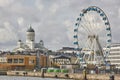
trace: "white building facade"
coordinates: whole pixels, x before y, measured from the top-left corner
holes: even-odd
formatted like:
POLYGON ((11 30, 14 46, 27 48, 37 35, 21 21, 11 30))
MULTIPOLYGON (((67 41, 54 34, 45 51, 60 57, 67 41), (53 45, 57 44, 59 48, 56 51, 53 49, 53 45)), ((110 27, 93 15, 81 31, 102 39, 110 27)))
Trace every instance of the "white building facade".
POLYGON ((120 43, 115 43, 111 45, 111 48, 110 53, 107 60, 110 61, 111 65, 115 65, 117 69, 118 67, 120 70, 120 43))
POLYGON ((63 47, 63 48, 57 51, 57 52, 66 53, 74 53, 75 51, 75 49, 71 47, 63 47))

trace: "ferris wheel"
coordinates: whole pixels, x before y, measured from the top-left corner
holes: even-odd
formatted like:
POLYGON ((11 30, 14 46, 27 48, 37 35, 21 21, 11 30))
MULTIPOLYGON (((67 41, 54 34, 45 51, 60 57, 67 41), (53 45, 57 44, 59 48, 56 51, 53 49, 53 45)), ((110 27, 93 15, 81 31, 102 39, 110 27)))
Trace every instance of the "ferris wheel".
POLYGON ((98 7, 94 6, 91 6, 86 9, 83 9, 80 14, 76 21, 74 29, 74 40, 75 50, 77 54, 77 58, 76 63, 80 63, 97 64, 104 64, 106 60, 106 59, 108 56, 109 55, 112 38, 110 24, 108 19, 106 15, 103 10, 98 7))

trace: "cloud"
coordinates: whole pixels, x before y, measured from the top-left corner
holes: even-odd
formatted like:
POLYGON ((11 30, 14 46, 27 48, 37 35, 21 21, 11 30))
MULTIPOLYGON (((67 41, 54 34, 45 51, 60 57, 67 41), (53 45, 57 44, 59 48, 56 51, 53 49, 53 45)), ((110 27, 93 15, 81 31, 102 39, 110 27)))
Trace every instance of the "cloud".
POLYGON ((44 5, 43 5, 41 0, 36 0, 35 2, 35 6, 41 11, 44 9, 44 5))
POLYGON ((120 20, 120 7, 118 10, 118 15, 120 20))
POLYGON ((65 20, 64 23, 65 26, 67 30, 66 33, 68 37, 69 41, 72 41, 71 43, 71 45, 73 41, 72 42, 73 38, 74 32, 73 31, 74 27, 72 23, 73 22, 69 20, 65 20))
POLYGON ((24 18, 23 17, 19 17, 17 20, 18 24, 22 26, 24 23, 24 18))
POLYGON ((4 23, 4 28, 2 29, 0 29, 0 33, 3 33, 1 34, 0 35, 0 43, 5 43, 11 41, 16 41, 17 39, 17 37, 16 32, 15 34, 12 30, 12 27, 9 22, 4 22, 3 25, 4 23))
MULTIPOLYGON (((119 6, 120 2, 119 0, 91 0, 80 0, 82 1, 76 0, 50 0, 52 1, 44 0, 4 0, 0 0, 0 10, 1 8, 0 17, 0 43, 5 45, 4 48, 8 46, 8 47, 11 46, 16 46, 17 40, 20 39, 24 42, 26 38, 26 31, 29 27, 30 23, 35 30, 36 34, 36 42, 39 42, 40 39, 43 39, 46 47, 53 50, 59 49, 64 46, 73 46, 73 30, 76 19, 81 11, 81 10, 90 6, 94 6, 94 5, 99 7, 102 8, 108 17, 112 28, 113 39, 114 43, 115 41, 120 42, 120 38, 118 37, 119 31, 120 12, 120 8, 119 10, 120 4, 119 6), (8 44, 11 43, 13 44, 8 44)), ((0 47, 1 50, 3 48, 1 47, 0 47)))
POLYGON ((64 23, 66 27, 70 27, 72 24, 69 20, 65 20, 64 23))
POLYGON ((55 14, 59 7, 59 5, 55 3, 53 4, 52 5, 49 9, 52 14, 55 14))
POLYGON ((13 3, 15 1, 13 0, 0 0, 0 6, 3 7, 7 6, 13 3))

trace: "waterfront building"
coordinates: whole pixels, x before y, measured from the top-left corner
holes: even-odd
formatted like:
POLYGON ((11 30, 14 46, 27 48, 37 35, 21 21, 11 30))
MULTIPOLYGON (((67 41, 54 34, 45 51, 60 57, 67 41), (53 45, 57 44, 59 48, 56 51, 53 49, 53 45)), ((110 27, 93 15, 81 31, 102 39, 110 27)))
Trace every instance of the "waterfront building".
POLYGON ((0 70, 5 70, 7 61, 7 57, 2 57, 4 56, 0 57, 0 70))
POLYGON ((50 62, 52 67, 60 67, 60 65, 65 64, 71 64, 71 58, 67 56, 63 55, 58 55, 60 56, 51 56, 50 58, 50 62))
POLYGON ((39 40, 41 41, 38 43, 35 42, 35 31, 30 25, 30 27, 26 32, 26 43, 22 42, 22 40, 18 40, 17 45, 17 46, 14 50, 13 48, 13 52, 14 52, 21 51, 19 52, 26 51, 31 51, 40 50, 47 51, 48 49, 44 47, 44 43, 43 40, 39 40))
POLYGON ((57 50, 56 54, 68 56, 71 58, 71 64, 74 64, 77 59, 76 53, 74 52, 76 52, 74 48, 72 47, 63 47, 62 49, 58 50, 57 50))
POLYGON ((50 62, 48 58, 48 56, 44 55, 40 55, 40 66, 41 68, 48 67, 50 62))
MULTIPOLYGON (((0 57, 0 70, 32 70, 36 69, 37 64, 37 60, 36 55, 25 55, 15 54, 13 55, 9 54, 3 57, 0 57)), ((39 63, 40 67, 45 67, 50 66, 46 63, 48 63, 47 56, 42 54, 43 55, 38 56, 41 57, 39 59, 39 63)))
POLYGON ((8 70, 30 70, 35 68, 36 64, 36 56, 26 55, 8 55, 6 56, 7 58, 7 62, 8 70))
POLYGON ((113 43, 111 46, 111 48, 109 56, 108 55, 107 61, 110 61, 111 65, 115 65, 117 69, 118 67, 120 70, 120 43, 113 43))

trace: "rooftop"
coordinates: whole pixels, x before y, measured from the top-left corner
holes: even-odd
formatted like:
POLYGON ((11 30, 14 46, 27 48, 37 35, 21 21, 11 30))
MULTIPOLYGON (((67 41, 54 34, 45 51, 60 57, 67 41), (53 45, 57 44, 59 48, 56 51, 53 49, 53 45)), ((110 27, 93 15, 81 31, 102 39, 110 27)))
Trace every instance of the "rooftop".
POLYGON ((34 30, 30 25, 30 28, 26 31, 29 32, 34 32, 34 30))

